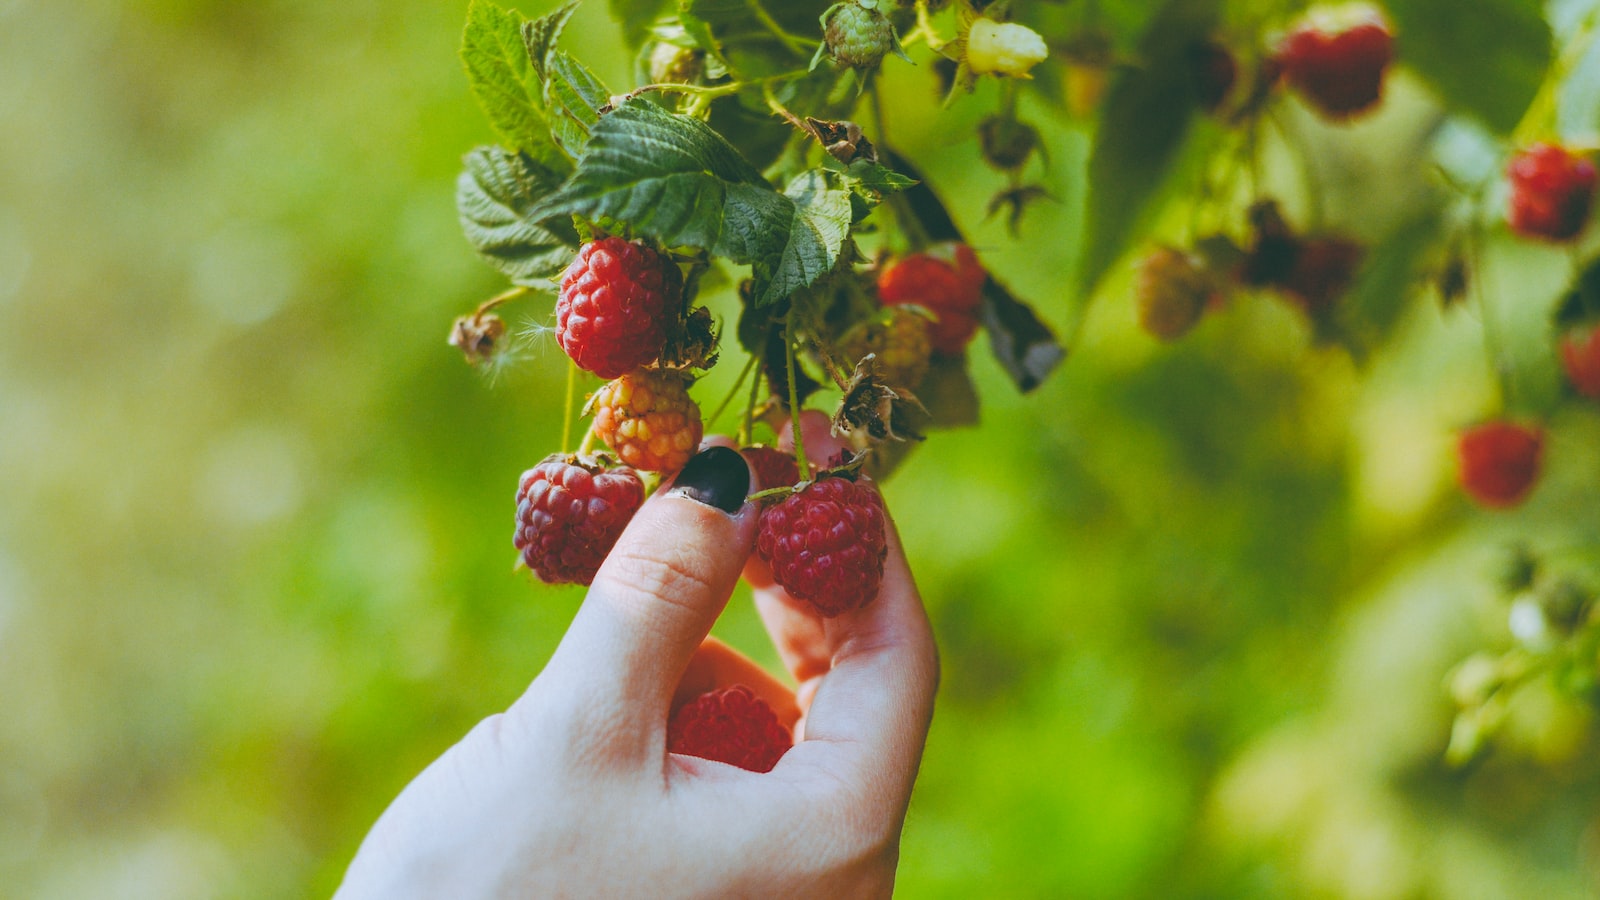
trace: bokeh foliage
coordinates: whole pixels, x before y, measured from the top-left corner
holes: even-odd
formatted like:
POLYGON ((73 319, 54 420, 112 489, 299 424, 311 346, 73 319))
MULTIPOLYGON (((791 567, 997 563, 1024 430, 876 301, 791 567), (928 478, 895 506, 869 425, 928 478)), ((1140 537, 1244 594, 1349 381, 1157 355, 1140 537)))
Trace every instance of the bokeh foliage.
MULTIPOLYGON (((465 4, 214 0, 0 0, 0 389, 0 894, 30 897, 325 896, 378 812, 425 762, 520 691, 547 656, 581 597, 511 573, 510 502, 517 474, 558 443, 565 368, 549 334, 546 300, 525 308, 526 360, 488 381, 443 345, 449 320, 504 285, 459 236, 452 193, 464 151, 495 139, 470 99, 456 53, 465 4)), ((1565 252, 1496 241, 1480 285, 1526 357, 1531 405, 1554 409, 1551 471, 1529 505, 1510 516, 1474 512, 1451 487, 1451 431, 1497 404, 1476 313, 1395 301, 1362 356, 1318 344, 1294 311, 1259 299, 1236 302, 1171 349, 1136 331, 1123 252, 1105 250, 1096 306, 1081 301, 1092 130, 1040 94, 1023 102, 1047 142, 1054 201, 1032 208, 1017 240, 982 210, 1000 180, 983 170, 972 131, 994 99, 991 86, 941 112, 926 52, 884 66, 895 144, 938 186, 992 269, 1076 340, 1069 362, 1028 398, 981 354, 982 427, 937 434, 886 487, 942 643, 945 684, 903 847, 904 896, 1110 896, 1577 897, 1594 891, 1599 790, 1591 714, 1552 695, 1527 705, 1510 745, 1466 771, 1443 763, 1453 709, 1440 684, 1467 651, 1509 642, 1487 572, 1508 539, 1561 548, 1600 542, 1600 415, 1557 401, 1553 363, 1536 357, 1571 264, 1565 252)), ((1419 52, 1374 120, 1336 131, 1291 104, 1283 114, 1322 189, 1325 221, 1379 243, 1406 233, 1428 193, 1416 149, 1441 100, 1483 103, 1478 120, 1504 132, 1527 76, 1506 29, 1486 33, 1448 3, 1391 3, 1403 39, 1465 42, 1445 56, 1419 52), (1508 75, 1473 101, 1450 73, 1466 59, 1508 75)), ((581 6, 562 43, 610 85, 631 83, 631 62, 601 2, 581 6)), ((742 590, 717 633, 772 663, 742 590)), ((1154 3, 1101 3, 1122 48, 1134 53, 1154 3)), ((1201 122, 1177 146, 1173 180, 1193 171, 1210 138, 1201 122)), ((1302 172, 1283 147, 1268 154, 1268 175, 1291 185, 1302 172)), ((1176 201, 1139 212, 1158 232, 1186 212, 1176 201)), ((1573 80, 1566 118, 1582 129, 1583 79, 1573 80)), ((1488 6, 1524 22, 1536 4, 1498 0, 1488 6)), ((1040 24, 1078 8, 1030 3, 1040 24)), ((1560 25, 1583 3, 1556 2, 1548 13, 1560 25)), ((727 364, 710 378, 710 397, 734 379, 727 364)), ((1293 4, 1228 4, 1254 16, 1293 4)))

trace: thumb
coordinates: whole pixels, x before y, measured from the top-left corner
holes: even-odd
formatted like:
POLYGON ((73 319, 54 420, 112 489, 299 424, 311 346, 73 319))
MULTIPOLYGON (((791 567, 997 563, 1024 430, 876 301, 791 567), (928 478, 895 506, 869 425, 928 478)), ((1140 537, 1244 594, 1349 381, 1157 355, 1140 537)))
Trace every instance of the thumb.
POLYGON ((642 505, 596 574, 586 598, 545 671, 564 683, 603 693, 607 708, 643 726, 662 720, 674 690, 690 660, 725 605, 755 542, 758 510, 745 499, 752 490, 750 467, 739 453, 726 447, 712 447, 694 456, 674 480, 642 505))

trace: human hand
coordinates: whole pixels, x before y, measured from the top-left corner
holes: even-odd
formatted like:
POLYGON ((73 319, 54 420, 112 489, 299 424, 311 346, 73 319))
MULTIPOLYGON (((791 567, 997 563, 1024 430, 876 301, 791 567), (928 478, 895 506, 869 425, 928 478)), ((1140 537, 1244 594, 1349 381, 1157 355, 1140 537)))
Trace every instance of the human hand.
POLYGON ((508 711, 487 718, 418 776, 383 814, 359 850, 340 889, 339 897, 453 896, 883 896, 892 888, 900 832, 931 715, 938 665, 929 625, 891 523, 883 584, 876 602, 825 623, 801 611, 752 566, 764 619, 801 688, 798 701, 736 654, 704 640, 750 556, 758 510, 743 499, 753 488, 747 465, 726 447, 705 451, 639 511, 599 571, 579 612, 547 666, 508 711), (666 723, 676 694, 692 695, 736 680, 752 685, 790 724, 803 713, 795 745, 771 772, 760 774, 666 751, 666 723))

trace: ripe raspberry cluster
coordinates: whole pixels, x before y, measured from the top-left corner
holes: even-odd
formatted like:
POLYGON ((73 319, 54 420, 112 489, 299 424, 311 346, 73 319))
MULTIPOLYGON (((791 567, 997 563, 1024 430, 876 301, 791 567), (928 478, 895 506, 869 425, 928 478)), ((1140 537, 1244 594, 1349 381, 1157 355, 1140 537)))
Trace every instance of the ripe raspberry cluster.
MULTIPOLYGON (((563 276, 557 306, 557 340, 578 367, 611 379, 593 394, 585 410, 593 416, 590 437, 604 442, 615 457, 585 453, 551 456, 524 474, 519 484, 514 544, 524 565, 546 582, 588 584, 647 493, 640 473, 672 474, 685 466, 698 449, 704 429, 699 407, 691 395, 692 373, 672 360, 674 340, 689 328, 683 276, 672 256, 642 242, 604 235, 584 245, 563 276)), ((772 567, 777 582, 824 617, 869 604, 878 592, 887 547, 882 502, 873 490, 836 470, 802 472, 794 455, 760 445, 743 451, 764 492, 758 552, 772 567)), ((909 393, 927 374, 935 334, 942 335, 944 351, 959 354, 978 326, 975 314, 987 276, 965 245, 943 245, 925 253, 909 255, 885 267, 878 278, 883 304, 846 327, 838 350, 883 381, 909 393)))

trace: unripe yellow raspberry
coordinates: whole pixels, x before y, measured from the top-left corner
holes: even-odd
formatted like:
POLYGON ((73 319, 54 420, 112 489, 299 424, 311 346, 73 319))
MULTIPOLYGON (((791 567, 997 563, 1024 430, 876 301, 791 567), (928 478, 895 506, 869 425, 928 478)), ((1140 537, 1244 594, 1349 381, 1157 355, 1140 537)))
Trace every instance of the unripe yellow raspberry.
POLYGON ((613 380, 595 394, 590 406, 595 418, 594 431, 625 463, 639 470, 668 473, 681 469, 697 450, 704 429, 700 411, 688 393, 686 377, 677 372, 665 370, 639 370, 613 380))
POLYGON ((1028 73, 1033 66, 1047 58, 1048 49, 1041 35, 1026 26, 1015 23, 1001 23, 981 17, 973 23, 967 36, 966 61, 973 74, 993 74, 1019 78, 1031 77, 1028 73))
POLYGON ((904 307, 893 307, 883 316, 870 319, 851 328, 841 340, 841 347, 850 365, 870 354, 875 354, 875 371, 884 384, 907 389, 915 389, 928 372, 931 350, 928 322, 923 316, 904 307))

